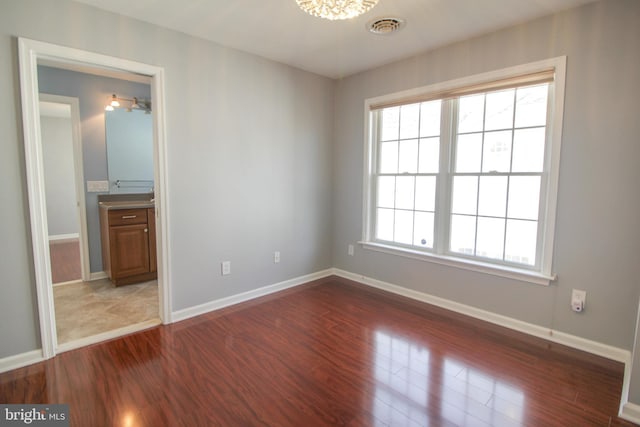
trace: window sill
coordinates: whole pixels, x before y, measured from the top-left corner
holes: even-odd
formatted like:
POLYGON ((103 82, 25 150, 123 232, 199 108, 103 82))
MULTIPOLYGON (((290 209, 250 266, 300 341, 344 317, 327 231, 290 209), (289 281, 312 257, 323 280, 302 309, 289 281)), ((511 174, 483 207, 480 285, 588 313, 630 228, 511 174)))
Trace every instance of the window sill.
POLYGON ((387 245, 381 243, 362 241, 358 242, 363 248, 375 251, 389 254, 447 266, 521 281, 546 286, 556 279, 556 274, 548 275, 533 271, 504 266, 496 265, 450 256, 429 253, 387 245))

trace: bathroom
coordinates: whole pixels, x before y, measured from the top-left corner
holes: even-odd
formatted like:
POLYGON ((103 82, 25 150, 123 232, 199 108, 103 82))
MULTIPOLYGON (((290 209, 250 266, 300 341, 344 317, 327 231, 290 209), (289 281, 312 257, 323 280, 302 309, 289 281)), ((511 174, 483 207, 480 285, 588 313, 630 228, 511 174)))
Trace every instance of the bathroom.
MULTIPOLYGON (((128 213, 129 208, 144 208, 145 218, 128 219, 136 223, 125 227, 128 233, 118 235, 121 249, 127 251, 144 248, 145 258, 137 254, 134 260, 136 264, 144 263, 149 270, 156 260, 154 195, 153 119, 149 77, 103 71, 98 76, 95 69, 83 69, 75 65, 51 64, 45 62, 38 65, 38 76, 48 232, 58 351, 63 351, 160 323, 156 271, 131 276, 129 267, 129 279, 115 278, 110 268, 108 240, 101 225, 100 211, 109 211, 111 215, 128 213), (140 234, 131 233, 139 228, 140 234)), ((111 259, 131 259, 131 253, 126 253, 124 258, 118 256, 111 259)))

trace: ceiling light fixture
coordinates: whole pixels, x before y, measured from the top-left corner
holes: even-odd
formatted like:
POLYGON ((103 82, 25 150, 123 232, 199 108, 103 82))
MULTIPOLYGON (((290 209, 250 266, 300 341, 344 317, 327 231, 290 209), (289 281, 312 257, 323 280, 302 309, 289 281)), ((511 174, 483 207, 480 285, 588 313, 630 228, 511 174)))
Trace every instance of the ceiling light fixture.
POLYGON ((307 13, 313 16, 331 20, 340 20, 351 19, 365 13, 374 7, 378 2, 378 0, 296 0, 299 7, 307 13))

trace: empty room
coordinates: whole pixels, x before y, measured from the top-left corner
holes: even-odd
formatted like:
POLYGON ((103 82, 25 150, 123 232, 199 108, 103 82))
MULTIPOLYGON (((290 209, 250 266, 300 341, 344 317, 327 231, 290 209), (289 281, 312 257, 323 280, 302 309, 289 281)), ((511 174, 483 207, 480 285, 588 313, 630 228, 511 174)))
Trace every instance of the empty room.
POLYGON ((636 0, 208 0, 181 2, 168 0, 0 0, 0 237, 0 426, 628 426, 640 424, 640 258, 640 119, 640 3, 636 0))

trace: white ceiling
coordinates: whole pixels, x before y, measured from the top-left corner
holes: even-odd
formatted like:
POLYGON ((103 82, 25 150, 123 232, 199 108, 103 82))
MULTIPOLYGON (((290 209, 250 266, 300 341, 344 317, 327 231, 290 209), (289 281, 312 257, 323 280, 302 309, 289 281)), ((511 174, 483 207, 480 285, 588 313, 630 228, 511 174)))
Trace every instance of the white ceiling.
POLYGON ((368 13, 349 21, 330 21, 310 16, 300 10, 294 0, 189 0, 185 1, 167 0, 76 0, 90 5, 195 36, 332 78, 339 78, 424 52, 447 44, 590 2, 595 0, 382 0, 368 13), (390 16, 403 18, 407 22, 405 28, 390 36, 373 35, 366 30, 366 24, 376 18, 390 16))

